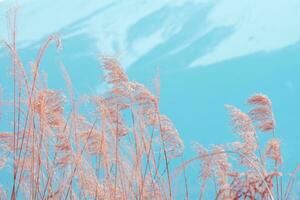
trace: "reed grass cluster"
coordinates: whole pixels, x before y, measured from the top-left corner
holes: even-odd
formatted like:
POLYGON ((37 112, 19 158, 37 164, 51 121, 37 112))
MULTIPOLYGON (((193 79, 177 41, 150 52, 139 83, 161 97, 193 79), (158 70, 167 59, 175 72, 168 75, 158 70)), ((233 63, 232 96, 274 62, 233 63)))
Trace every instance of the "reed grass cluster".
POLYGON ((214 146, 209 150, 199 144, 195 144, 196 157, 187 160, 182 159, 184 147, 183 141, 171 120, 159 111, 159 98, 142 85, 129 79, 116 59, 108 57, 101 57, 105 83, 109 86, 106 92, 97 95, 75 99, 72 82, 66 71, 62 66, 69 94, 49 88, 40 71, 42 58, 50 45, 55 44, 58 49, 62 46, 58 36, 52 34, 38 51, 35 59, 28 67, 21 61, 16 44, 15 17, 9 17, 9 23, 12 37, 10 41, 3 42, 11 57, 13 83, 12 99, 0 99, 1 109, 5 106, 12 108, 13 121, 2 121, 1 125, 12 128, 0 133, 0 169, 12 171, 12 177, 1 177, 0 180, 9 179, 11 184, 1 186, 0 199, 66 199, 91 199, 116 200, 135 199, 139 200, 154 199, 176 199, 178 191, 174 189, 174 178, 180 176, 185 177, 180 190, 185 192, 184 199, 191 199, 189 180, 195 177, 187 177, 186 169, 195 162, 199 162, 199 199, 205 199, 206 193, 213 193, 214 199, 249 199, 284 200, 291 199, 296 174, 300 169, 300 165, 295 169, 286 185, 283 181, 281 145, 275 134, 276 123, 270 99, 262 94, 253 95, 247 100, 251 110, 246 113, 231 105, 226 105, 230 115, 234 132, 241 138, 236 142, 214 146), (84 103, 93 108, 92 112, 80 113, 79 109, 84 103), (270 138, 265 144, 259 142, 260 134, 269 134, 270 138), (182 160, 181 164, 171 170, 170 163, 178 158, 182 160), (208 181, 213 181, 215 185, 213 192, 206 186, 208 181), (66 109, 66 104, 70 105, 70 109, 66 109))

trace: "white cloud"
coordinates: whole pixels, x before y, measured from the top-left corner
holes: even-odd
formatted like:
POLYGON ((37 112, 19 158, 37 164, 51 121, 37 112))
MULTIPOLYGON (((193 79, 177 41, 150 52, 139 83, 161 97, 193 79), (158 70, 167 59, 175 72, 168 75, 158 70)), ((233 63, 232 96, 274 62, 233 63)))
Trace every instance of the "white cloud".
MULTIPOLYGON (((127 38, 130 27, 143 18, 154 12, 167 7, 177 7, 182 11, 181 7, 187 2, 191 3, 191 0, 183 0, 177 1, 169 0, 163 1, 159 0, 119 1, 108 0, 99 2, 76 0, 69 1, 53 0, 44 1, 36 0, 17 0, 8 2, 2 0, 4 5, 0 7, 0 23, 5 25, 5 11, 12 5, 20 5, 19 14, 19 42, 25 45, 29 45, 54 32, 59 31, 85 18, 85 20, 80 28, 76 29, 64 37, 70 37, 79 33, 84 33, 95 39, 99 51, 106 54, 116 54, 121 55, 120 60, 127 66, 157 46, 165 42, 175 34, 182 30, 182 26, 186 19, 193 17, 192 13, 205 4, 214 4, 214 8, 208 13, 207 22, 199 30, 199 34, 192 36, 190 40, 174 48, 174 51, 184 48, 184 45, 190 45, 193 41, 203 37, 203 33, 207 33, 214 28, 223 27, 232 27, 234 32, 218 44, 212 46, 211 51, 200 57, 192 63, 191 67, 207 65, 229 59, 254 53, 260 51, 269 51, 287 46, 294 43, 300 39, 300 0, 267 0, 263 1, 257 0, 246 0, 242 1, 230 0, 222 0, 218 1, 210 0, 194 0, 195 5, 193 10, 188 10, 181 16, 175 11, 168 13, 160 19, 164 22, 156 30, 139 38, 134 38, 131 49, 128 49, 128 43, 127 38), (166 34, 167 30, 173 26, 173 29, 166 34), (85 17, 94 14, 89 18, 85 17)), ((5 29, 0 28, 0 38, 7 36, 5 29)), ((195 24, 195 28, 201 25, 195 24)))
MULTIPOLYGON (((158 10, 167 5, 172 0, 164 1, 157 0, 155 1, 117 1, 87 2, 79 0, 68 1, 54 0, 49 1, 29 0, 16 2, 22 2, 20 7, 19 18, 19 32, 18 39, 21 44, 29 45, 33 42, 37 41, 50 34, 58 31, 92 14, 93 16, 85 19, 83 26, 68 35, 64 35, 66 38, 79 33, 85 33, 96 40, 96 44, 101 52, 108 54, 120 54, 126 57, 125 62, 128 65, 141 55, 145 53, 160 42, 163 42, 158 30, 147 38, 140 38, 134 45, 133 51, 127 51, 127 37, 128 29, 138 21, 149 14, 158 10)), ((5 24, 5 12, 12 4, 7 4, 0 12, 0 23, 5 24)), ((0 29, 0 37, 4 37, 7 35, 3 29, 0 29)), ((187 0, 182 0, 173 5, 178 5, 187 0)), ((162 29, 165 27, 159 27, 162 29)))
POLYGON ((224 39, 221 43, 214 47, 212 51, 201 57, 192 64, 192 66, 206 65, 241 56, 261 51, 269 51, 281 48, 292 44, 300 40, 300 0, 279 0, 275 1, 269 0, 262 1, 256 0, 240 1, 228 0, 224 0, 219 2, 210 14, 208 18, 210 26, 215 27, 229 26, 234 28, 233 34, 224 39))

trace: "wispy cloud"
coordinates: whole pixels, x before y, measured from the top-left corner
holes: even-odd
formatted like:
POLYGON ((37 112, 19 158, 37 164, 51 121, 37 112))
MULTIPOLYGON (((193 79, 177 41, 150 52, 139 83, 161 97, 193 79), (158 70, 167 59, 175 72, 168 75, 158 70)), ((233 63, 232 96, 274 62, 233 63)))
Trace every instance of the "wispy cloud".
MULTIPOLYGON (((69 27, 74 27, 71 32, 65 32, 61 35, 66 38, 77 33, 84 33, 95 39, 99 50, 107 54, 125 54, 129 57, 131 52, 127 52, 127 35, 128 29, 138 21, 149 14, 158 10, 172 1, 124 1, 120 2, 116 1, 106 1, 101 3, 97 2, 87 2, 75 0, 71 3, 68 1, 53 0, 49 1, 26 0, 24 1, 17 1, 13 4, 8 4, 0 12, 0 22, 5 24, 5 12, 9 7, 21 4, 19 11, 19 42, 24 43, 29 45, 54 32, 62 32, 69 27)), ((161 41, 158 29, 156 33, 148 38, 139 38, 135 46, 134 53, 136 57, 142 52, 143 53, 156 44, 161 41), (140 42, 145 42, 145 45, 140 45, 140 42)), ((1 38, 5 36, 5 30, 1 29, 0 34, 1 38)), ((179 0, 175 5, 182 4, 179 0)))
MULTIPOLYGON (((54 32, 63 32, 62 36, 66 38, 81 33, 87 34, 94 39, 99 51, 106 54, 118 54, 124 65, 128 66, 136 60, 145 55, 152 49, 166 42, 175 34, 182 31, 182 27, 186 20, 194 17, 194 13, 199 11, 199 7, 208 4, 212 4, 214 9, 208 8, 207 15, 203 15, 205 23, 197 24, 201 19, 193 21, 195 29, 201 27, 198 34, 190 35, 190 40, 184 45, 189 45, 203 37, 203 33, 207 33, 211 30, 224 27, 230 27, 234 31, 219 42, 213 43, 211 47, 192 62, 191 67, 201 66, 261 51, 269 51, 287 46, 300 40, 300 15, 300 0, 261 1, 257 0, 248 0, 244 1, 226 0, 216 1, 210 0, 182 0, 175 3, 171 0, 165 1, 156 0, 152 1, 107 1, 100 3, 87 2, 79 0, 75 0, 71 3, 67 1, 55 0, 47 1, 29 0, 13 1, 14 5, 18 3, 21 8, 19 14, 19 41, 29 45, 54 32), (143 27, 156 28, 144 34, 133 35, 132 41, 128 41, 128 35, 132 27, 147 16, 156 17, 155 21, 151 21, 143 27), (166 9, 174 7, 180 8, 191 1, 195 4, 187 10, 179 9, 183 13, 179 14, 178 9, 166 9), (162 8, 166 10, 163 15, 157 16, 162 8), (68 33, 68 28, 72 28, 68 33)), ((13 4, 6 1, 0 11, 0 23, 5 23, 5 10, 13 4)), ((174 47, 174 51, 185 48, 182 43, 174 47)), ((0 29, 0 38, 5 36, 5 30, 0 29)))
POLYGON ((208 17, 209 22, 209 26, 215 27, 224 26, 230 26, 234 28, 234 32, 220 43, 214 47, 212 51, 201 57, 192 64, 192 66, 206 65, 241 56, 254 53, 260 51, 269 51, 281 48, 292 44, 300 40, 300 0, 280 0, 276 1, 268 0, 265 1, 253 0, 244 1, 224 0, 218 3, 208 17))

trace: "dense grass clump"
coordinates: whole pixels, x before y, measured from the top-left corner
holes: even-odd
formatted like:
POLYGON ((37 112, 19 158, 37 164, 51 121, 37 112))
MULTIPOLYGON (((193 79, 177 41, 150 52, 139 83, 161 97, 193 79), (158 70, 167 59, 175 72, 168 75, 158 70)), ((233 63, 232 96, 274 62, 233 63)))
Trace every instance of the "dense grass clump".
POLYGON ((261 93, 248 98, 248 103, 252 108, 247 114, 232 105, 226 106, 230 114, 234 131, 241 138, 237 142, 214 146, 210 151, 199 144, 195 144, 196 157, 184 161, 182 157, 184 146, 179 134, 171 120, 166 116, 160 113, 158 96, 154 95, 143 85, 130 80, 120 65, 114 58, 101 57, 105 83, 109 86, 104 94, 76 99, 72 87, 72 83, 65 69, 63 74, 68 86, 68 94, 49 88, 40 73, 41 61, 49 45, 54 42, 59 49, 61 43, 58 36, 52 35, 39 50, 30 70, 26 70, 18 54, 16 44, 15 19, 10 17, 12 37, 11 41, 5 41, 4 44, 11 56, 13 88, 11 99, 1 99, 0 103, 1 107, 8 107, 12 110, 13 120, 1 122, 9 130, 0 133, 0 169, 11 171, 10 184, 1 186, 0 199, 147 199, 176 199, 178 191, 174 189, 174 177, 180 176, 184 177, 181 189, 185 195, 185 199, 190 199, 189 180, 195 177, 187 177, 186 168, 196 161, 200 161, 199 199, 204 199, 207 191, 206 183, 211 180, 215 183, 214 199, 290 199, 295 181, 295 176, 300 167, 296 168, 286 185, 282 180, 282 159, 280 143, 275 134, 275 120, 270 99, 261 93), (265 144, 259 143, 259 136, 262 132, 270 134, 270 138, 265 144), (92 112, 79 113, 81 106, 87 104, 92 108, 92 112), (172 160, 180 158, 183 162, 175 168, 170 167, 172 160), (72 109, 65 109, 67 104, 72 109))

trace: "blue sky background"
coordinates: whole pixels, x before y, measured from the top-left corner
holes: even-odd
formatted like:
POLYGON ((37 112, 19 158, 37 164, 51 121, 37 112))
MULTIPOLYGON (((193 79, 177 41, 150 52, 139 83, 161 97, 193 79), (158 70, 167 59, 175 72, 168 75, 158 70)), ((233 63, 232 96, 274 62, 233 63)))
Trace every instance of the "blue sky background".
MULTIPOLYGON (((233 104, 247 112, 246 98, 257 92, 265 93, 272 99, 277 125, 276 133, 282 142, 285 170, 291 171, 300 160, 300 25, 300 0, 245 0, 241 1, 227 0, 168 0, 95 1, 65 0, 24 0, 20 1, 8 0, 0 0, 0 39, 6 39, 8 35, 6 23, 6 11, 13 6, 18 6, 18 45, 23 59, 27 64, 34 59, 37 49, 49 34, 59 33, 62 39, 63 49, 60 53, 51 47, 43 62, 42 70, 48 73, 48 82, 50 87, 60 89, 64 83, 59 64, 64 63, 72 79, 77 95, 99 93, 103 88, 101 81, 101 72, 97 58, 100 54, 116 56, 129 74, 130 78, 143 83, 153 89, 153 81, 159 67, 161 83, 161 111, 172 119, 179 131, 186 145, 185 157, 190 157, 192 153, 191 145, 194 140, 205 145, 229 142, 235 140, 236 136, 232 133, 227 112, 224 108, 224 104, 233 104)), ((9 88, 5 91, 9 77, 9 61, 6 51, 0 46, 0 83, 4 89, 5 96, 10 94, 9 88)))

